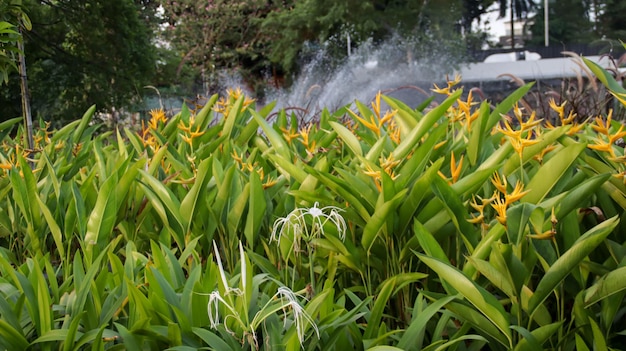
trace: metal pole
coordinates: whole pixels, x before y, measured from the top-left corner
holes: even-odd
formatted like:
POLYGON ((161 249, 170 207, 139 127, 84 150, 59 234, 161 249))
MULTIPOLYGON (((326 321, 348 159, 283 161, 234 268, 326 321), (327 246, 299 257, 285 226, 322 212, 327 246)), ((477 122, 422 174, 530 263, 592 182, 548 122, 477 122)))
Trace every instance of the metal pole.
POLYGON ((513 1, 515 0, 510 0, 510 21, 511 41, 511 49, 515 49, 515 42, 514 23, 514 12, 513 1))
POLYGON ((550 12, 548 9, 548 0, 544 0, 543 3, 543 27, 544 39, 546 46, 546 47, 550 46, 550 26, 548 25, 550 21, 548 17, 550 12))

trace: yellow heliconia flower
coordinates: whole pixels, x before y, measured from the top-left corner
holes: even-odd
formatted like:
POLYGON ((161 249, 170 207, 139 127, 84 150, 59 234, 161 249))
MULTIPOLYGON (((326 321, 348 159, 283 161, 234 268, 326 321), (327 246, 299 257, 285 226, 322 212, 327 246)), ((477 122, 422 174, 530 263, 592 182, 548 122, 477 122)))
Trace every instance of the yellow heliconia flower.
POLYGON ((491 205, 496 211, 497 215, 496 214, 496 218, 502 225, 506 226, 507 214, 506 216, 507 205, 506 201, 501 198, 500 196, 496 196, 495 199, 491 205))
POLYGON ((555 215, 554 211, 554 207, 553 206, 551 213, 551 220, 552 228, 549 230, 542 233, 534 234, 528 234, 527 237, 531 239, 542 240, 547 240, 554 239, 554 237, 557 233, 556 228, 557 223, 558 225, 558 221, 555 215))
POLYGON ((484 223, 485 218, 484 213, 484 209, 486 205, 491 203, 495 198, 494 196, 488 199, 484 199, 477 195, 473 195, 470 205, 474 210, 478 212, 478 216, 474 216, 472 213, 472 218, 466 220, 473 224, 484 223), (480 204, 478 203, 477 198, 480 200, 480 204))
POLYGON ((294 139, 298 138, 299 135, 300 137, 300 133, 297 133, 291 130, 292 129, 287 129, 283 127, 280 127, 281 133, 282 131, 283 136, 288 143, 289 144, 291 144, 291 141, 294 139))
POLYGON ((524 130, 529 130, 534 127, 537 126, 541 123, 542 119, 536 120, 535 121, 536 115, 536 111, 533 111, 528 119, 524 122, 520 120, 520 122, 521 130, 526 131, 524 130))
POLYGON ((508 185, 506 177, 501 178, 498 172, 495 172, 491 181, 492 183, 500 193, 505 194, 506 194, 508 185))
POLYGON ((381 171, 378 170, 374 170, 370 165, 366 165, 366 169, 362 172, 366 175, 372 178, 378 191, 382 191, 381 180, 382 176, 381 175, 381 171))
POLYGON ((616 156, 611 143, 605 142, 604 140, 598 139, 596 138, 595 140, 594 138, 595 144, 593 144, 587 145, 588 148, 599 151, 608 152, 612 158, 615 158, 616 156))
POLYGON ((301 129, 300 128, 299 134, 301 137, 302 141, 301 141, 304 146, 309 153, 314 153, 316 150, 316 141, 314 140, 310 141, 309 138, 310 131, 313 124, 309 124, 308 126, 301 129))
POLYGON ((382 91, 378 91, 377 96, 376 94, 375 100, 371 103, 372 109, 378 119, 380 120, 380 112, 381 106, 380 102, 382 93, 380 92, 382 91))
POLYGON ((509 205, 519 200, 529 192, 531 190, 523 191, 524 185, 523 183, 522 183, 518 180, 512 193, 508 194, 504 193, 505 198, 505 202, 508 206, 509 205))
POLYGON ((601 134, 607 135, 608 137, 609 133, 609 130, 611 125, 613 109, 610 109, 605 120, 600 116, 595 117, 595 126, 593 123, 591 126, 595 131, 601 134))
POLYGON ((160 109, 153 109, 149 111, 151 118, 148 125, 151 129, 156 130, 158 127, 159 122, 166 123, 167 119, 165 113, 163 109, 159 108, 160 109))
POLYGON ((506 119, 504 119, 503 124, 504 122, 504 127, 503 127, 499 124, 500 125, 496 126, 496 131, 500 132, 511 139, 517 139, 521 138, 522 130, 514 130, 506 119))
POLYGON ((400 144, 401 142, 401 130, 399 129, 395 120, 393 120, 389 123, 388 127, 388 131, 387 132, 390 139, 396 144, 400 144))
POLYGON ((582 130, 585 125, 584 123, 577 123, 575 122, 571 124, 572 126, 567 132, 566 134, 569 136, 572 136, 578 133, 582 130))
MULTIPOLYGON (((371 103, 373 114, 369 116, 369 119, 364 118, 359 116, 352 110, 347 110, 351 115, 364 126, 369 129, 375 133, 377 137, 380 137, 382 128, 386 123, 389 124, 391 123, 393 117, 397 114, 397 110, 387 111, 381 118, 381 98, 382 94, 379 90, 373 102, 371 103)), ((348 126, 349 130, 351 128, 348 126)))
POLYGON ((456 183, 460 175, 462 168, 464 155, 461 155, 461 157, 458 163, 458 165, 456 162, 454 152, 452 152, 451 157, 451 166, 450 164, 451 170, 451 176, 452 178, 451 183, 456 183))
POLYGON ((397 166, 401 161, 402 160, 395 160, 392 153, 386 158, 381 156, 379 160, 380 165, 383 170, 388 174, 391 176, 392 174, 393 176, 393 168, 397 166))
POLYGON ((441 88, 438 87, 437 84, 434 84, 434 88, 430 89, 434 92, 438 94, 446 95, 450 95, 450 89, 449 87, 441 88))
POLYGON ((241 165, 243 162, 242 158, 244 157, 238 155, 236 150, 233 150, 231 154, 231 156, 237 163, 241 165))
POLYGON ((626 133, 624 130, 623 132, 624 126, 625 125, 620 125, 620 127, 618 131, 616 133, 609 135, 609 143, 611 144, 615 144, 619 139, 624 137, 625 135, 626 137, 626 133))
POLYGON ((463 157, 464 157, 462 154, 461 158, 457 164, 454 154, 454 153, 451 154, 450 167, 451 176, 450 178, 446 177, 446 175, 440 171, 438 171, 438 174, 450 184, 456 183, 460 175, 462 169, 463 157))
POLYGON ((434 92, 440 94, 449 95, 453 94, 451 88, 460 83, 461 79, 461 76, 457 73, 456 73, 453 80, 447 79, 447 87, 445 88, 439 88, 435 83, 434 86, 436 88, 430 89, 434 92))
POLYGON ((533 157, 536 160, 541 164, 542 163, 545 156, 547 154, 557 148, 556 147, 555 145, 548 145, 548 146, 544 148, 537 154, 533 157))
POLYGON ((178 128, 185 134, 181 136, 183 140, 191 146, 192 146, 193 140, 194 139, 204 134, 206 131, 200 131, 200 126, 198 126, 194 132, 193 127, 195 120, 194 116, 190 116, 188 126, 183 121, 179 121, 178 128))
POLYGON ((562 121, 564 117, 564 108, 567 103, 567 101, 564 101, 561 105, 557 105, 554 99, 552 97, 549 101, 549 105, 551 109, 555 111, 559 116, 559 117, 562 121))
POLYGON ((379 138, 380 134, 380 128, 376 121, 373 114, 370 118, 369 121, 359 116, 354 112, 352 110, 348 110, 349 113, 356 119, 363 124, 366 128, 372 130, 379 138))

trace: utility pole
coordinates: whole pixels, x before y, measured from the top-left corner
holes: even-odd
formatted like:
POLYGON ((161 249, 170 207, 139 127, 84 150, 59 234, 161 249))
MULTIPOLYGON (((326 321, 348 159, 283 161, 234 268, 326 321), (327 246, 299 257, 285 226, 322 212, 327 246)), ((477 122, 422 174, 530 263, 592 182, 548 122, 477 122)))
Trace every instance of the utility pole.
POLYGON ((544 38, 543 36, 546 46, 546 47, 550 46, 550 27, 549 25, 550 21, 548 18, 550 12, 548 9, 548 0, 544 0, 543 3, 543 28, 544 38))
POLYGON ((515 42, 514 23, 514 6, 513 4, 514 0, 511 0, 509 1, 510 5, 510 21, 511 41, 511 49, 514 50, 515 48, 515 42))

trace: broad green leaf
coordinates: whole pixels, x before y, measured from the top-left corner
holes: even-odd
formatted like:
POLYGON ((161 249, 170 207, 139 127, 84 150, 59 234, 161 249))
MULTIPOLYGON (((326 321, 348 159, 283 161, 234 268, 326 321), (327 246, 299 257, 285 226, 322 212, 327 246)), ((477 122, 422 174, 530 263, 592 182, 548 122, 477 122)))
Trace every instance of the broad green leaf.
POLYGON ((242 107, 245 97, 243 94, 231 105, 228 116, 227 116, 224 121, 222 134, 228 138, 232 138, 235 124, 242 114, 242 107))
POLYGON ((392 154, 393 158, 397 160, 404 159, 409 154, 411 150, 415 148, 422 138, 444 114, 447 110, 462 94, 462 89, 458 89, 439 105, 424 115, 417 125, 397 147, 392 154))
POLYGON ((485 101, 483 101, 478 112, 478 117, 471 126, 471 130, 469 132, 469 140, 467 143, 467 156, 471 166, 475 165, 482 150, 482 143, 488 138, 488 134, 485 133, 489 117, 489 104, 485 101))
MULTIPOLYGON (((533 337, 537 344, 542 345, 552 336, 556 334, 558 330, 562 325, 564 321, 560 321, 544 326, 535 329, 530 332, 531 336, 533 337)), ((531 344, 529 343, 527 338, 521 338, 518 343, 514 349, 514 351, 520 351, 527 350, 529 351, 538 350, 537 347, 533 348, 531 344)))
POLYGON ((92 105, 84 114, 80 121, 80 123, 76 129, 74 131, 72 135, 72 143, 77 144, 81 139, 85 130, 88 126, 91 121, 96 109, 96 105, 92 105))
POLYGON ((585 308, 589 308, 592 305, 608 297, 623 291, 626 290, 626 267, 620 267, 610 272, 601 278, 593 285, 586 290, 584 300, 585 304, 585 308))
POLYGON ((185 233, 189 233, 190 232, 193 219, 197 214, 198 208, 198 203, 204 198, 200 196, 205 194, 206 185, 211 177, 211 169, 213 156, 202 161, 198 166, 194 183, 183 199, 180 205, 180 213, 183 220, 187 225, 185 233))
POLYGON ((466 242, 467 247, 470 249, 470 254, 473 250, 473 247, 479 242, 479 234, 473 225, 466 220, 470 217, 466 206, 462 203, 458 193, 440 177, 433 177, 431 185, 434 193, 441 201, 445 209, 449 212, 451 220, 457 229, 459 235, 461 235, 466 242))
POLYGON ((29 343, 25 337, 14 328, 10 325, 4 320, 0 318, 0 345, 4 347, 7 350, 27 350, 29 347, 29 343))
POLYGON ((408 327, 405 331, 397 346, 403 350, 419 350, 421 345, 417 344, 417 341, 420 334, 424 333, 427 324, 435 314, 441 310, 444 306, 456 298, 455 296, 448 296, 437 300, 430 304, 424 310, 420 311, 416 318, 413 319, 408 327))
POLYGON ((194 327, 193 332, 205 343, 214 350, 222 350, 227 351, 229 350, 234 351, 234 349, 230 347, 227 343, 223 341, 223 338, 217 335, 206 329, 194 327))
POLYGON ((139 170, 144 187, 153 192, 166 209, 170 225, 175 232, 180 235, 185 235, 184 231, 188 227, 186 222, 180 211, 181 209, 181 205, 178 199, 174 193, 160 181, 150 174, 143 170, 139 170))
POLYGON ((248 212, 244 232, 248 244, 250 248, 254 247, 255 239, 259 232, 266 216, 267 203, 265 197, 263 186, 257 172, 251 172, 250 177, 250 194, 248 208, 248 212))
POLYGON ((341 124, 333 121, 329 122, 331 126, 352 152, 355 156, 359 157, 363 156, 363 152, 359 141, 355 135, 347 128, 341 124))
POLYGON ((375 338, 379 328, 384 311, 395 288, 396 281, 395 277, 391 277, 381 284, 380 290, 375 298, 374 305, 371 310, 369 317, 367 320, 367 326, 363 335, 364 339, 370 339, 375 338))
POLYGON ((626 95, 626 89, 619 83, 615 79, 612 73, 603 68, 598 64, 586 58, 582 57, 583 61, 600 81, 609 89, 612 93, 620 95, 622 101, 626 95))
POLYGON ((555 263, 548 269, 539 282, 535 291, 529 302, 528 311, 532 315, 537 307, 543 303, 554 290, 572 270, 577 268, 583 259, 589 255, 597 246, 601 244, 617 225, 619 221, 617 216, 605 221, 597 225, 585 233, 572 247, 559 257, 555 263))
POLYGON ((367 351, 403 351, 403 349, 398 347, 383 345, 378 345, 367 349, 367 351))
POLYGON ((255 120, 259 125, 262 129, 276 153, 285 160, 291 160, 291 153, 288 146, 285 141, 265 120, 260 114, 253 110, 249 110, 255 120))
POLYGON ((457 269, 437 259, 420 254, 417 254, 420 260, 427 265, 438 274, 440 278, 444 280, 449 284, 460 294, 476 307, 477 309, 495 325, 506 338, 511 346, 512 342, 512 338, 509 326, 509 318, 508 314, 503 308, 497 299, 483 288, 471 280, 457 269))
POLYGON ((562 149, 548 161, 541 166, 530 181, 525 187, 529 192, 520 201, 537 204, 548 195, 549 191, 554 187, 557 182, 561 180, 565 173, 577 159, 579 154, 586 148, 586 144, 582 143, 578 143, 566 147, 562 149))
POLYGON ((299 183, 303 183, 306 179, 308 174, 304 170, 278 154, 267 154, 268 159, 273 162, 276 167, 283 175, 289 179, 292 178, 299 183))
POLYGON ((477 270, 480 274, 486 278, 496 287, 501 291, 505 293, 509 298, 513 298, 517 296, 513 282, 511 281, 510 274, 504 274, 490 263, 484 260, 480 259, 472 258, 471 255, 468 260, 477 270))
POLYGON ((415 181, 406 197, 402 206, 400 207, 398 219, 399 223, 398 227, 401 233, 405 231, 413 218, 415 213, 430 189, 431 189, 430 184, 432 184, 434 178, 439 177, 438 172, 445 159, 441 158, 436 161, 415 181))
POLYGON ((530 203, 519 203, 507 209, 506 214, 507 218, 506 222, 507 226, 507 231, 509 242, 518 245, 521 243, 525 236, 526 229, 529 223, 530 217, 535 210, 539 210, 542 211, 542 209, 530 203))
POLYGON ((384 226, 392 212, 396 210, 400 204, 406 193, 406 189, 395 195, 393 198, 385 202, 375 210, 374 214, 369 218, 363 231, 363 235, 361 239, 361 243, 364 249, 369 252, 377 236, 384 226))
POLYGON ((459 316, 459 318, 471 324, 476 330, 481 332, 485 335, 500 343, 504 346, 510 348, 511 340, 497 327, 487 318, 481 313, 472 307, 465 304, 452 301, 446 305, 446 309, 447 309, 459 316))

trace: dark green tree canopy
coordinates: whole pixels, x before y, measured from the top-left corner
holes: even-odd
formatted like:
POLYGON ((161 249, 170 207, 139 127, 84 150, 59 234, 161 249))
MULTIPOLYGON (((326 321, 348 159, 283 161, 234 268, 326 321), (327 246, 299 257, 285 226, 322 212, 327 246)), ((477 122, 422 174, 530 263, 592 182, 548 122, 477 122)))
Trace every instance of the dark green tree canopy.
MULTIPOLYGON (((151 1, 115 0, 44 0, 40 1, 28 0, 23 3, 33 23, 33 29, 25 35, 26 52, 29 80, 36 84, 31 84, 32 104, 34 115, 53 120, 68 120, 79 118, 90 105, 95 104, 101 112, 125 106, 135 97, 141 94, 144 85, 150 82, 155 70, 155 57, 149 18, 156 8, 156 3, 151 1)), ((0 98, 2 118, 10 118, 19 115, 19 92, 14 81, 0 98)))

